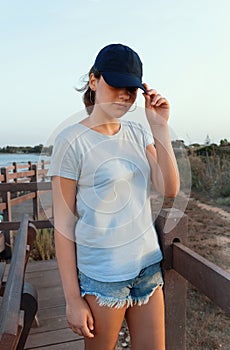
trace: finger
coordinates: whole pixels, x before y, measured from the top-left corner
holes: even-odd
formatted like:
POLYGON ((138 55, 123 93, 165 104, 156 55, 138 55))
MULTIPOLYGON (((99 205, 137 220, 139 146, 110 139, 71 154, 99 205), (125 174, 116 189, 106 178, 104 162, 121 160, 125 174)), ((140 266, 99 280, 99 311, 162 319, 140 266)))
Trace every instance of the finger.
POLYGON ((80 328, 70 327, 72 331, 80 336, 83 336, 83 334, 80 328))
POLYGON ((91 332, 92 331, 94 330, 94 320, 91 314, 88 316, 88 326, 91 332))
MULTIPOLYGON (((143 85, 146 91, 149 89, 148 85, 145 83, 143 83, 143 85)), ((144 92, 143 94, 145 94, 144 92)))
POLYGON ((77 335, 86 337, 90 338, 93 338, 94 336, 94 334, 90 332, 90 330, 86 327, 85 329, 84 327, 80 328, 70 327, 74 333, 79 334, 77 335))
POLYGON ((152 97, 153 96, 157 95, 157 91, 154 89, 146 89, 147 91, 147 95, 152 97))
POLYGON ((155 94, 157 95, 153 94, 151 96, 151 105, 156 105, 156 103, 163 97, 159 94, 155 94))
POLYGON ((147 95, 156 94, 157 93, 156 90, 152 89, 149 88, 148 84, 144 83, 143 84, 143 85, 145 89, 147 91, 142 94, 146 96, 147 95))
POLYGON ((166 106, 170 105, 169 104, 167 100, 168 99, 166 99, 162 97, 158 100, 157 101, 155 105, 157 106, 157 107, 165 105, 166 106))
POLYGON ((94 335, 90 330, 88 327, 84 327, 82 328, 81 329, 82 335, 89 338, 93 338, 94 336, 94 335))
POLYGON ((163 97, 159 94, 158 94, 154 96, 151 102, 151 105, 156 105, 158 106, 163 104, 164 103, 168 104, 168 103, 167 99, 163 97))

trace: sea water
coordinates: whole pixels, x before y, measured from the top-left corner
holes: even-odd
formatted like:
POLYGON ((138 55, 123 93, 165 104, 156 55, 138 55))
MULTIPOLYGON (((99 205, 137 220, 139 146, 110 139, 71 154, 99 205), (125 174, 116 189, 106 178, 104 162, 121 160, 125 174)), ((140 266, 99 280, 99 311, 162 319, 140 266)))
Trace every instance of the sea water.
POLYGON ((15 162, 19 164, 27 164, 30 160, 33 164, 43 161, 41 160, 47 161, 51 160, 49 156, 45 156, 38 154, 28 153, 30 154, 18 153, 0 153, 0 167, 2 167, 11 166, 13 162, 15 162))

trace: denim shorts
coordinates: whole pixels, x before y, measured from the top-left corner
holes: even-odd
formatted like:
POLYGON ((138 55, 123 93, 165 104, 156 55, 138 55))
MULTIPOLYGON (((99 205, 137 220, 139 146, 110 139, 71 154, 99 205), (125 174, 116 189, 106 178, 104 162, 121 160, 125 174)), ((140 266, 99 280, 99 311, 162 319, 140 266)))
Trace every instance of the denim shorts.
POLYGON ((82 272, 78 271, 78 275, 81 294, 82 298, 86 295, 93 295, 97 297, 97 300, 100 306, 106 306, 111 307, 120 308, 126 305, 127 307, 135 305, 139 305, 146 304, 158 286, 163 287, 163 280, 160 263, 156 263, 145 268, 141 270, 137 277, 125 281, 115 282, 103 282, 95 280, 83 274, 82 272))

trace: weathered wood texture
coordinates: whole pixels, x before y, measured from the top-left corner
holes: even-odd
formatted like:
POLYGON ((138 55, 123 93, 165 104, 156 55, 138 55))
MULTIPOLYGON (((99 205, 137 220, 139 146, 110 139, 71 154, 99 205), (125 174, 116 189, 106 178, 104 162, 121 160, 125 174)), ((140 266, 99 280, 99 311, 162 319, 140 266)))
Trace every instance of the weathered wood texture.
MULTIPOLYGON (((53 218, 48 220, 31 220, 31 222, 37 229, 44 228, 52 228, 54 224, 53 218)), ((20 226, 20 221, 14 221, 12 222, 0 222, 0 231, 9 230, 17 230, 20 226)))
POLYGON ((164 284, 165 308, 166 332, 166 350, 186 350, 186 301, 187 283, 185 279, 172 269, 173 261, 173 241, 180 241, 186 243, 188 231, 187 220, 187 216, 178 210, 164 209, 160 213, 156 221, 156 227, 159 237, 164 258, 163 262, 164 284))
POLYGON ((1 294, 1 290, 3 278, 6 264, 5 262, 0 262, 0 296, 1 294))
POLYGON ((38 314, 39 326, 32 328, 26 343, 25 349, 56 350, 84 350, 83 338, 73 333, 68 327, 65 315, 65 301, 58 270, 56 260, 50 260, 52 261, 36 262, 29 263, 26 274, 26 280, 34 285, 38 291, 38 299, 39 307, 38 314))
POLYGON ((193 251, 187 247, 180 243, 173 243, 173 269, 175 270, 188 281, 194 286, 202 293, 206 295, 210 299, 224 310, 229 317, 230 315, 230 274, 193 251))
POLYGON ((0 195, 2 195, 2 203, 0 203, 0 210, 3 214, 3 220, 0 224, 0 231, 4 231, 5 249, 0 255, 6 259, 11 259, 11 248, 12 235, 11 231, 19 228, 22 213, 26 213, 35 220, 35 224, 38 229, 42 228, 53 227, 53 220, 48 218, 53 217, 52 209, 52 205, 51 182, 39 182, 39 171, 37 165, 29 164, 34 174, 30 178, 30 182, 12 182, 12 179, 9 179, 9 174, 4 167, 0 170, 5 174, 5 183, 0 183, 0 195))
POLYGON ((31 325, 37 309, 36 293, 32 286, 27 286, 26 290, 24 283, 25 270, 29 255, 29 245, 34 242, 36 235, 36 229, 32 225, 28 228, 29 225, 28 220, 28 215, 24 215, 18 232, 16 238, 9 270, 4 288, 1 286, 1 292, 3 295, 2 301, 0 307, 0 346, 1 350, 22 350, 31 325))
POLYGON ((188 229, 187 218, 183 213, 176 209, 163 209, 160 213, 156 221, 156 226, 159 236, 164 258, 163 263, 164 279, 165 283, 164 288, 166 316, 166 350, 186 350, 186 298, 187 280, 219 306, 230 316, 230 274, 193 251, 186 246, 188 229))
MULTIPOLYGON (((34 219, 38 219, 40 211, 39 191, 42 191, 43 185, 40 181, 42 180, 44 184, 48 170, 45 166, 50 163, 42 161, 42 162, 34 164, 28 161, 28 164, 20 165, 14 162, 12 166, 9 166, 0 168, 1 175, 0 180, 0 192, 2 196, 2 200, 0 204, 0 209, 3 213, 3 221, 12 221, 12 207, 20 204, 26 201, 32 200, 33 211, 33 215, 34 219), (36 185, 28 186, 31 183, 36 183, 36 185), (31 193, 25 193, 25 191, 29 191, 31 193)), ((45 185, 45 190, 51 189, 50 183, 49 186, 45 185)))

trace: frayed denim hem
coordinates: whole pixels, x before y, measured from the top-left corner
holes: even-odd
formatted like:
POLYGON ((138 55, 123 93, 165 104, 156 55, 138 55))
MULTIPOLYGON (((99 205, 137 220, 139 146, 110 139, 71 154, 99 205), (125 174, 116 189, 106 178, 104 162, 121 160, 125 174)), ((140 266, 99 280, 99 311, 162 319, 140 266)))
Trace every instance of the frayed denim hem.
POLYGON ((125 306, 127 307, 132 306, 133 302, 132 303, 132 299, 129 295, 127 298, 123 299, 118 299, 118 298, 102 296, 97 293, 91 292, 85 292, 81 294, 83 298, 86 295, 92 295, 96 296, 96 299, 100 307, 101 306, 105 306, 118 309, 121 308, 123 308, 125 306))
POLYGON ((158 287, 163 287, 163 283, 159 283, 152 291, 150 294, 146 294, 145 296, 136 298, 134 297, 129 296, 124 299, 122 299, 111 297, 101 296, 100 294, 92 292, 84 292, 81 294, 83 298, 86 295, 92 295, 96 296, 96 299, 100 307, 101 306, 105 306, 118 309, 123 307, 126 306, 127 308, 136 305, 140 306, 148 303, 148 302, 150 298, 154 293, 158 287))
POLYGON ((137 305, 140 306, 148 303, 149 300, 154 293, 158 287, 163 287, 163 283, 159 283, 152 291, 151 293, 146 295, 142 297, 136 298, 134 297, 132 300, 132 304, 131 306, 137 305))

